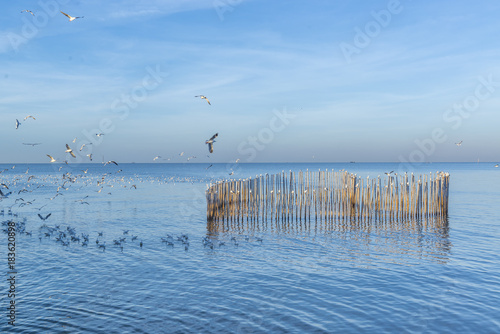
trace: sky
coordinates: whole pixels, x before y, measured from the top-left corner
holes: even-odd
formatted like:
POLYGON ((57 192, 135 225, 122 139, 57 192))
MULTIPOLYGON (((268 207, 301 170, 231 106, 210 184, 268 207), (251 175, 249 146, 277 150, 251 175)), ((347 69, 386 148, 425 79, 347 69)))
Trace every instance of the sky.
POLYGON ((49 163, 48 154, 60 161, 89 162, 87 155, 92 153, 94 162, 113 160, 119 162, 186 162, 191 156, 190 162, 303 162, 377 162, 500 161, 500 40, 500 4, 496 1, 398 1, 256 0, 110 1, 29 0, 2 2, 0 10, 0 163, 49 163), (205 141, 216 133, 214 152, 210 154, 205 141), (82 17, 70 22, 60 11, 82 17), (78 158, 65 153, 68 143, 78 158), (200 98, 195 95, 205 95, 211 104, 200 98), (35 15, 20 11, 30 9, 35 15))

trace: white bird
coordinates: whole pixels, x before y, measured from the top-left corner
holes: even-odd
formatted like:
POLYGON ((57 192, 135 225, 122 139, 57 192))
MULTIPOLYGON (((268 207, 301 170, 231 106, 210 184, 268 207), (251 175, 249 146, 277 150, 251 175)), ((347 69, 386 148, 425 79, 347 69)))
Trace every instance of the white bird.
POLYGON ((108 164, 112 164, 110 163, 117 165, 119 165, 114 161, 109 161, 105 163, 104 162, 104 166, 108 164))
POLYGON ((184 154, 184 152, 182 152, 178 155, 181 156, 185 155, 184 154))
POLYGON ((218 135, 218 133, 217 133, 204 143, 208 144, 208 148, 210 153, 213 153, 213 143, 216 141, 214 140, 218 135))
POLYGON ((77 139, 77 137, 75 137, 73 141, 73 143, 75 143, 77 139))
POLYGON ((498 168, 499 166, 499 164, 496 164, 494 167, 498 168))
POLYGON ((20 124, 21 123, 17 120, 19 119, 16 119, 16 129, 18 129, 20 124))
POLYGON ((36 120, 36 118, 30 115, 27 116, 22 120, 25 121, 29 118, 33 118, 31 119, 36 120))
POLYGON ((241 160, 239 159, 240 158, 236 159, 235 163, 237 163, 241 160))
POLYGON ((83 16, 81 17, 73 17, 61 11, 60 11, 61 13, 67 17, 68 17, 70 22, 76 19, 80 18, 84 18, 83 16))
POLYGON ((22 10, 21 13, 26 12, 32 14, 34 16, 36 15, 30 10, 25 9, 27 10, 22 10))
POLYGON ((56 162, 56 159, 55 159, 50 155, 47 154, 47 156, 52 160, 49 162, 53 163, 51 162, 56 162))
POLYGON ((95 135, 98 137, 100 137, 104 135, 104 133, 99 133, 95 135))
POLYGON ((88 154, 87 157, 89 157, 90 161, 92 161, 92 154, 88 154))
POLYGON ((152 160, 154 161, 160 158, 161 158, 161 156, 157 156, 152 160))
POLYGON ((73 152, 71 148, 70 148, 68 144, 66 144, 66 146, 67 150, 64 152, 69 153, 70 153, 73 158, 76 158, 76 156, 73 152))
POLYGON ((455 143, 457 146, 461 146, 463 141, 459 141, 461 142, 455 143))
POLYGON ((194 97, 200 97, 201 99, 205 99, 210 106, 211 104, 209 100, 208 100, 206 96, 202 95, 198 95, 194 97))

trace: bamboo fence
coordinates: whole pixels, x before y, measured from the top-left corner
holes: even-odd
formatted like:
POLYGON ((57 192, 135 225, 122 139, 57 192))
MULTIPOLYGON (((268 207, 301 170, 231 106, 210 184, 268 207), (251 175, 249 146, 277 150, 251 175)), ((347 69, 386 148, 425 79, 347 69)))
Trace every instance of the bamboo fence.
POLYGON ((267 174, 248 179, 220 181, 210 185, 206 192, 207 202, 207 221, 212 222, 221 221, 242 222, 275 221, 287 222, 351 220, 409 220, 436 217, 446 218, 448 213, 449 173, 439 172, 416 176, 412 174, 393 175, 383 178, 362 178, 344 171, 327 171, 283 172, 272 175, 267 174))

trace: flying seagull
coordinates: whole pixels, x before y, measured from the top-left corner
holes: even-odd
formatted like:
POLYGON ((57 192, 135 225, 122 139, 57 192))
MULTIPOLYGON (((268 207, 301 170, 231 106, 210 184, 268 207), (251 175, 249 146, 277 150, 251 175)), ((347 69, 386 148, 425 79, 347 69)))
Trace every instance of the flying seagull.
POLYGON ((33 118, 31 119, 36 120, 36 118, 30 115, 27 116, 22 120, 25 121, 29 118, 33 118))
POLYGON ((206 96, 202 95, 198 95, 194 97, 200 97, 201 99, 205 99, 210 106, 211 104, 209 100, 208 100, 206 96))
POLYGON ((391 172, 386 172, 384 173, 389 176, 395 171, 389 171, 391 172))
POLYGON ((461 146, 463 141, 459 141, 461 142, 455 143, 457 146, 461 146))
POLYGON ((90 161, 92 161, 92 154, 88 154, 87 156, 89 157, 90 161))
POLYGON ((21 143, 24 145, 29 145, 32 146, 39 145, 42 143, 21 143))
POLYGON ((152 160, 154 161, 160 158, 161 158, 161 156, 157 156, 152 160))
POLYGON ((103 136, 105 134, 103 133, 96 133, 96 136, 99 137, 103 136))
POLYGON ((22 10, 21 13, 26 12, 32 14, 34 16, 36 15, 30 10, 25 9, 27 10, 22 10))
POLYGON ((39 218, 44 221, 50 217, 51 215, 51 213, 50 213, 44 217, 40 214, 38 214, 39 218))
POLYGON ((66 144, 66 146, 67 150, 64 152, 69 153, 70 153, 73 158, 76 158, 76 156, 73 152, 71 148, 70 148, 68 144, 66 144))
POLYGON ((494 167, 498 168, 499 166, 499 164, 496 164, 494 167))
POLYGON ((108 164, 112 164, 110 163, 117 165, 119 165, 114 161, 109 161, 105 163, 104 166, 108 164))
POLYGON ((204 143, 208 144, 208 148, 210 153, 213 153, 213 143, 216 141, 214 140, 218 135, 218 133, 217 133, 204 143))
POLYGON ((20 124, 21 123, 17 120, 19 119, 16 119, 16 129, 18 129, 20 124))
POLYGON ((53 163, 51 162, 56 162, 56 159, 55 159, 50 155, 47 154, 47 156, 52 160, 49 162, 53 163))
POLYGON ((73 17, 61 11, 60 11, 61 13, 67 17, 68 17, 70 22, 76 19, 80 18, 84 18, 83 16, 81 17, 73 17))

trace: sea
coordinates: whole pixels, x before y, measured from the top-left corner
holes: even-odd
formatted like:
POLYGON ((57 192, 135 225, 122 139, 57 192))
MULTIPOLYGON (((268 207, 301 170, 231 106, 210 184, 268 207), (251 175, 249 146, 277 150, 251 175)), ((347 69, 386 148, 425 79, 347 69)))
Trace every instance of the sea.
POLYGON ((4 276, 0 284, 0 333, 500 333, 500 169, 493 163, 434 163, 403 165, 395 163, 250 163, 118 164, 55 164, 0 164, 0 189, 3 194, 0 200, 0 263, 4 276), (209 184, 226 179, 242 179, 279 171, 345 170, 363 177, 384 177, 386 172, 423 174, 441 171, 450 173, 449 211, 448 218, 374 223, 359 225, 344 221, 307 223, 292 221, 285 224, 259 222, 215 225, 207 221, 205 192, 209 184))

